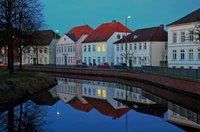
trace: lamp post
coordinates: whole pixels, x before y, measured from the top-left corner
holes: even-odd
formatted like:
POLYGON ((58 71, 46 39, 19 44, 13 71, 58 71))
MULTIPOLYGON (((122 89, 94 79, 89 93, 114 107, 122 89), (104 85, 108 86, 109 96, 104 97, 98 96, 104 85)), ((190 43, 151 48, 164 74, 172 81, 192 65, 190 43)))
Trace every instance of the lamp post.
MULTIPOLYGON (((126 65, 128 65, 128 52, 127 39, 127 30, 126 32, 126 42, 125 46, 126 54, 125 52, 126 65)), ((132 16, 126 16, 126 29, 128 26, 128 19, 132 18, 130 17, 132 16)))

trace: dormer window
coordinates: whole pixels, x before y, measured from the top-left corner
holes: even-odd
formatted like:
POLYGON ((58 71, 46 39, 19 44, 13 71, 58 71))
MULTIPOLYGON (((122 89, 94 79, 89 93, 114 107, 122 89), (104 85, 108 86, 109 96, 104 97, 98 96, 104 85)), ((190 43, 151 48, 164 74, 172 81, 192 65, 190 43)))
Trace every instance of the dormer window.
POLYGON ((120 39, 121 37, 119 33, 117 36, 117 39, 120 39))
POLYGON ((138 38, 138 35, 134 35, 133 38, 134 40, 138 38))

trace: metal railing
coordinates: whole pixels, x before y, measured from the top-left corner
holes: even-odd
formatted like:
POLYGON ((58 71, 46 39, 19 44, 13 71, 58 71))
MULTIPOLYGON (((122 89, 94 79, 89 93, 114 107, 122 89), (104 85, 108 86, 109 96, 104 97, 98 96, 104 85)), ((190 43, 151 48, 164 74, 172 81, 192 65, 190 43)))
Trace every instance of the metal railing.
POLYGON ((130 72, 139 73, 149 73, 156 74, 164 76, 174 77, 181 78, 198 79, 200 79, 200 69, 193 69, 175 68, 161 67, 151 66, 133 67, 129 67, 123 68, 125 67, 119 68, 120 67, 116 68, 114 66, 109 68, 104 68, 96 66, 84 65, 31 65, 26 67, 30 67, 45 68, 59 68, 64 69, 68 68, 83 69, 90 69, 101 70, 118 71, 130 72))

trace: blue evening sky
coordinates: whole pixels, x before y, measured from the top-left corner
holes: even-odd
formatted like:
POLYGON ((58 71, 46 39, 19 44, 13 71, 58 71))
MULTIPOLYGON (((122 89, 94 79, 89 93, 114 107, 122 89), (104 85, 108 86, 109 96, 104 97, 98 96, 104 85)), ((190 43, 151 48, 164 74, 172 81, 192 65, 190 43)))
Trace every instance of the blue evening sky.
POLYGON ((155 26, 162 24, 166 25, 199 8, 200 8, 200 0, 41 0, 44 6, 44 16, 46 27, 43 28, 46 28, 55 30, 58 29, 62 35, 62 33, 66 33, 68 31, 72 28, 80 25, 87 24, 94 28, 97 27, 103 23, 110 22, 113 20, 119 21, 124 24, 125 23, 125 19, 127 15, 131 15, 132 17, 128 22, 128 26, 131 30, 135 30, 141 28, 155 26))

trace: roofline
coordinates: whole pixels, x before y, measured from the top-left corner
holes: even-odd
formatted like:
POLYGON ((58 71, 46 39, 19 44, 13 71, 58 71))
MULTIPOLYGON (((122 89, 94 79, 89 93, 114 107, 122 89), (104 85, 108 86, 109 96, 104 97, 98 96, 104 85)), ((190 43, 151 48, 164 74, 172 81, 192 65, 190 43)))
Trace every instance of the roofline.
MULTIPOLYGON (((167 41, 158 40, 160 41, 153 40, 155 41, 133 41, 127 42, 128 43, 126 44, 131 43, 144 42, 169 42, 167 41)), ((122 44, 127 43, 125 42, 122 42, 118 43, 112 43, 115 44, 122 44)))
POLYGON ((100 43, 107 42, 107 40, 105 41, 101 41, 89 42, 82 42, 82 44, 91 43, 100 43))
POLYGON ((167 27, 179 25, 189 24, 196 23, 200 22, 200 20, 198 21, 190 22, 186 23, 174 24, 168 24, 167 27))

